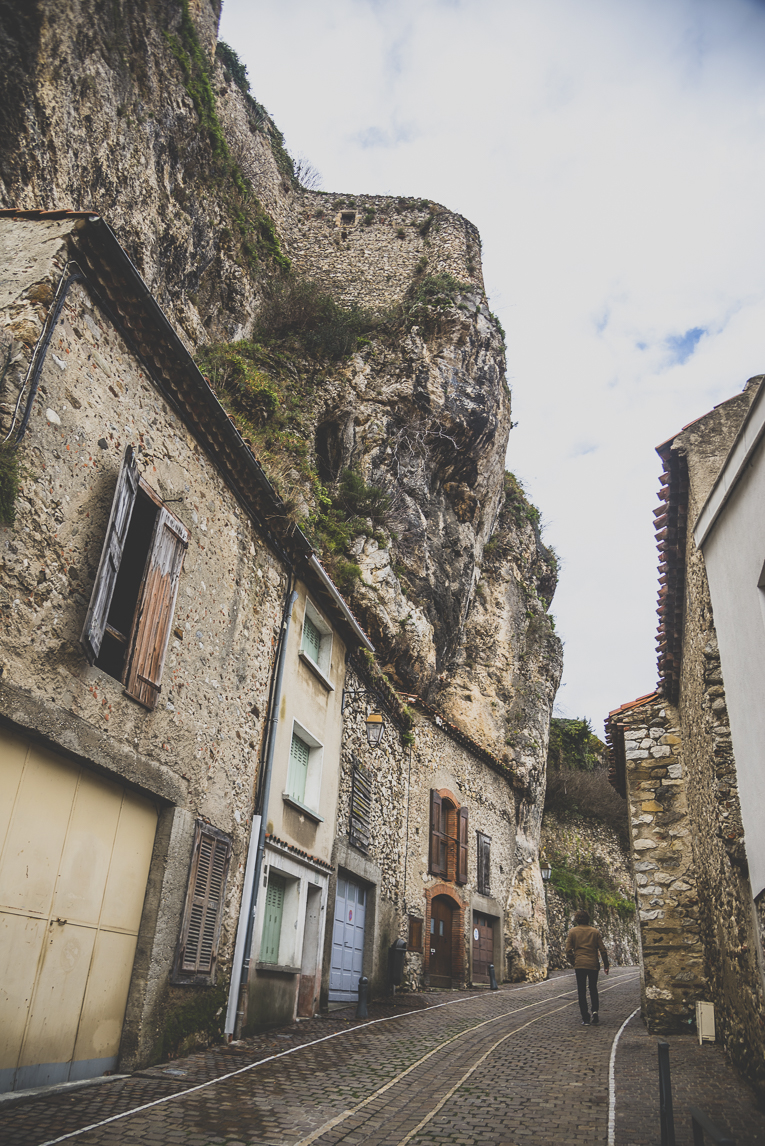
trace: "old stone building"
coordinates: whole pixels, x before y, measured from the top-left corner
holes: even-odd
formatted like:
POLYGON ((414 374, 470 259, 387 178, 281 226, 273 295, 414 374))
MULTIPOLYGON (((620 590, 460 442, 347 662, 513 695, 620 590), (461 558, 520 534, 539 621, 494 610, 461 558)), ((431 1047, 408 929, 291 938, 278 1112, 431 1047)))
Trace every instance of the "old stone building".
MULTIPOLYGON (((286 1013, 311 1013, 318 995, 322 945, 316 922, 324 910, 335 813, 345 651, 369 643, 299 531, 290 525, 279 498, 104 221, 94 214, 4 212, 0 220, 2 248, 3 425, 22 468, 15 524, 2 528, 3 622, 0 723, 3 805, 0 898, 3 922, 2 1087, 16 1089, 136 1066, 174 1048, 182 1037, 210 1038, 219 1029, 230 975, 239 976, 232 954, 250 829, 260 756, 273 764, 273 797, 262 820, 269 892, 280 887, 289 903, 291 951, 260 952, 265 979, 279 968, 286 1013), (273 669, 285 660, 289 698, 282 696, 275 735, 273 669)), ((256 995, 260 963, 249 987, 256 995)))
POLYGON ((633 855, 644 959, 643 1009, 652 1029, 662 1031, 693 1023, 696 1000, 714 1001, 718 1034, 738 1066, 762 1090, 765 1086, 765 1020, 762 942, 763 854, 762 721, 757 682, 762 680, 762 559, 758 538, 762 517, 761 380, 760 376, 750 379, 743 392, 718 406, 657 449, 664 466, 659 507, 655 512, 660 558, 659 691, 611 712, 607 729, 612 751, 612 781, 630 800, 633 855))
MULTIPOLYGON (((9 426, 20 398, 22 490, 6 556, 3 714, 17 733, 137 794, 148 840, 151 814, 159 817, 156 841, 134 886, 149 889, 129 928, 135 948, 123 1025, 113 1016, 105 1053, 77 1050, 57 1062, 113 1062, 121 1028, 124 1067, 188 1043, 312 1010, 341 872, 369 891, 380 912, 367 908, 382 988, 385 943, 423 922, 422 953, 409 956, 412 983, 429 974, 432 902, 451 912, 453 942, 443 980, 475 979, 471 924, 484 917, 481 962, 490 948, 500 975, 539 977, 546 972, 545 923, 538 851, 549 717, 563 662, 549 611, 557 579, 557 560, 541 541, 538 515, 505 467, 511 415, 502 332, 483 290, 479 236, 471 223, 429 199, 325 194, 302 188, 275 123, 215 52, 219 0, 131 0, 127 8, 40 0, 16 20, 0 15, 9 66, 0 77, 0 190, 6 236, 16 242, 2 299, 4 331, 12 337, 3 412, 9 426), (257 343, 267 301, 293 287, 331 292, 331 305, 359 305, 375 318, 341 355, 310 353, 299 339, 269 337, 264 372, 290 414, 275 435, 280 496, 189 356, 210 344, 257 343), (392 757, 380 776, 385 812, 371 837, 375 855, 333 843, 353 781, 354 705, 341 713, 346 654, 370 644, 401 693, 419 695, 413 749, 385 736, 392 757), (289 515, 311 521, 346 469, 387 497, 391 516, 354 534, 342 558, 359 570, 341 598, 289 515), (132 503, 142 524, 157 610, 107 608, 109 578, 129 575, 119 555, 122 511, 132 503), (210 925, 218 938, 201 979, 176 946, 203 909, 187 880, 204 848, 208 865, 229 863, 210 925), (437 834, 446 850, 437 872, 429 856, 437 834), (481 888, 476 831, 484 838, 481 888), (384 853, 382 840, 396 841, 395 861, 384 853)), ((65 934, 70 916, 57 910, 51 935, 65 934)))
POLYGON ((403 983, 411 989, 489 983, 488 965, 492 964, 498 980, 544 978, 547 956, 537 939, 544 920, 544 898, 540 895, 530 913, 526 891, 515 893, 515 884, 522 885, 523 861, 518 852, 518 809, 522 806, 518 778, 503 762, 412 695, 403 696, 407 706, 403 712, 388 688, 358 664, 348 675, 343 750, 330 897, 334 902, 333 929, 326 928, 323 994, 329 1003, 355 1000, 360 974, 368 976, 371 990, 378 994, 390 989, 390 948, 397 939, 407 942, 403 983), (369 747, 363 726, 370 706, 383 713, 386 729, 379 746, 369 747))

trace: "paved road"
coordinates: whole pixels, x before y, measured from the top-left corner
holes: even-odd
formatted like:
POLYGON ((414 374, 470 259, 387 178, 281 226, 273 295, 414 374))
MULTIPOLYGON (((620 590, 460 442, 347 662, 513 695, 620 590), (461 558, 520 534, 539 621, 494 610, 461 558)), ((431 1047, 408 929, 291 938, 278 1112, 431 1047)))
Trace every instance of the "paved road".
POLYGON ((582 1027, 572 976, 559 976, 540 984, 477 992, 439 993, 439 1003, 408 1013, 395 1013, 359 1027, 332 1018, 305 1025, 297 1033, 207 1053, 92 1088, 0 1108, 0 1142, 21 1146, 68 1142, 83 1146, 225 1146, 328 1146, 335 1143, 395 1146, 480 1143, 489 1146, 609 1143, 609 1059, 616 1034, 640 1002, 637 968, 620 968, 601 981, 601 1027, 582 1027))

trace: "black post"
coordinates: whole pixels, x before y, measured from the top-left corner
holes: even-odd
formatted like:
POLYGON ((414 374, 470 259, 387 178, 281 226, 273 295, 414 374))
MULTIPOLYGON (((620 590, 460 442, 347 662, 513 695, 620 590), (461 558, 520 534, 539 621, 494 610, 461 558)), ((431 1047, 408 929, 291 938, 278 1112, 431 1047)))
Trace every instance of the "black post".
POLYGON ((359 979, 358 990, 358 1002, 355 1014, 356 1019, 368 1018, 367 1002, 368 986, 368 978, 364 976, 359 979))
POLYGON ((488 966, 489 979, 490 981, 490 990, 499 990, 495 976, 495 969, 493 963, 488 966))
POLYGON ((660 1108, 661 1138, 661 1146, 676 1146, 675 1137, 671 1085, 669 1055, 669 1043, 663 1040, 658 1040, 658 1047, 660 1108))

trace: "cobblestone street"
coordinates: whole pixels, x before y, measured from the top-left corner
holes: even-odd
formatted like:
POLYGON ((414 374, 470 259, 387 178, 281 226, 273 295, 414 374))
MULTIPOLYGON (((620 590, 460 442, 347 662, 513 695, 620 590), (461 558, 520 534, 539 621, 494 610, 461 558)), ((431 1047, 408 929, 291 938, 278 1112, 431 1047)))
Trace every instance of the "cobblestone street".
MULTIPOLYGON (((622 1033, 615 1057, 615 1137, 609 1138, 609 1063, 616 1034, 639 1003, 639 977, 636 968, 620 968, 602 980, 601 1026, 581 1026, 572 975, 558 974, 545 983, 489 991, 433 992, 411 1004, 406 998, 373 1013, 372 1021, 359 1026, 344 1012, 229 1047, 219 1047, 118 1080, 77 1090, 24 1099, 0 1106, 2 1146, 46 1146, 63 1141, 89 1146, 188 1144, 192 1146, 303 1146, 328 1144, 483 1143, 499 1146, 526 1143, 651 1143, 659 1140, 655 1044, 636 1015, 622 1033)), ((740 1143, 765 1141, 765 1119, 746 1088, 736 1082, 718 1049, 680 1038, 676 1102, 678 1144, 692 1141, 677 1098, 705 1105, 721 1124, 726 1113, 740 1143), (702 1069, 704 1091, 693 1094, 695 1072, 702 1069)))

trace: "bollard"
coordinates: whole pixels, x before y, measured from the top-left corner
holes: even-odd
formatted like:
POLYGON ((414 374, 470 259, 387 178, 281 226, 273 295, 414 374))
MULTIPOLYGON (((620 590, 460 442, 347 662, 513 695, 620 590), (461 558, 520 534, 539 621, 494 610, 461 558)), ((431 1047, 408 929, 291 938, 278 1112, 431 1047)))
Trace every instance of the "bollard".
POLYGON ((488 966, 489 979, 490 981, 490 990, 499 990, 497 983, 495 975, 495 969, 493 963, 488 966))
POLYGON ((669 1057, 669 1043, 663 1040, 658 1040, 660 1107, 661 1146, 676 1146, 673 1113, 669 1057))
POLYGON ((368 984, 368 978, 364 976, 359 979, 358 990, 358 1002, 355 1015, 356 1019, 368 1018, 367 1004, 368 984))

